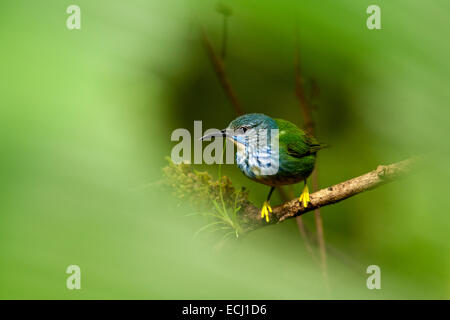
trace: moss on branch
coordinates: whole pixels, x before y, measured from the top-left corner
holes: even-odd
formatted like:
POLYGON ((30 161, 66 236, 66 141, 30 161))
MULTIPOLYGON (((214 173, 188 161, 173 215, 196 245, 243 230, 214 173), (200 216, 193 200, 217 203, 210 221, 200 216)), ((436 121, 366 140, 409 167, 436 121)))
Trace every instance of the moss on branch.
POLYGON ((320 190, 310 195, 311 203, 305 208, 299 204, 298 199, 293 199, 273 208, 269 224, 260 218, 260 209, 248 200, 248 191, 244 188, 236 189, 229 178, 225 176, 215 179, 208 173, 195 170, 190 164, 175 164, 171 162, 163 169, 167 184, 171 189, 175 197, 188 200, 195 206, 200 208, 214 220, 213 225, 218 226, 222 229, 238 236, 267 225, 281 222, 287 219, 299 216, 314 209, 339 202, 355 195, 378 187, 410 173, 416 164, 416 159, 409 159, 385 166, 380 166, 376 169, 365 174, 343 182, 320 190))

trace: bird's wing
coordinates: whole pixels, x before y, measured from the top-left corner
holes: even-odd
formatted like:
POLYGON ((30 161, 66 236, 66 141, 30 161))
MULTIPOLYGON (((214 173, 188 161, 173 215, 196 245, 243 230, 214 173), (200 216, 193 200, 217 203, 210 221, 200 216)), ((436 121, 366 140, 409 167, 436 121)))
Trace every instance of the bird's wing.
POLYGON ((303 131, 289 121, 276 119, 280 132, 280 144, 285 145, 287 153, 293 157, 298 158, 302 158, 315 153, 321 149, 325 148, 327 146, 318 142, 315 138, 308 134, 303 131))
POLYGON ((287 143, 287 153, 293 157, 298 158, 302 158, 310 155, 315 153, 320 150, 326 147, 326 145, 318 143, 314 138, 305 134, 304 137, 304 141, 302 142, 298 141, 300 142, 293 141, 289 143, 287 143))

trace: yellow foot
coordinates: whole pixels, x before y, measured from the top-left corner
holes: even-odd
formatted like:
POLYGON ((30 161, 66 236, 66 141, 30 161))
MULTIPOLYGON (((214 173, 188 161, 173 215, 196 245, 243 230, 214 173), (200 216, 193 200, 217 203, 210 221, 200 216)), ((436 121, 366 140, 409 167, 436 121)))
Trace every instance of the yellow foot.
POLYGON ((265 216, 266 222, 269 222, 269 212, 272 213, 272 209, 268 201, 265 201, 263 205, 263 207, 261 211, 261 218, 264 218, 265 216))
POLYGON ((307 207, 309 202, 310 202, 309 191, 308 187, 306 184, 302 192, 302 193, 299 198, 299 202, 302 203, 305 208, 307 207))

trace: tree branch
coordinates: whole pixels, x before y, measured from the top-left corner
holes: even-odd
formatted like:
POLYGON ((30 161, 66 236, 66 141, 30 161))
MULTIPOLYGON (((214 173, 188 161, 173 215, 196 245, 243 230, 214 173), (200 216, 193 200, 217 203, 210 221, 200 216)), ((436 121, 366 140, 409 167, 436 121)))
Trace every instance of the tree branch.
POLYGON ((317 208, 336 203, 368 190, 371 190, 401 177, 402 176, 411 172, 412 168, 416 166, 416 160, 412 158, 403 161, 388 165, 380 165, 377 169, 365 174, 324 189, 315 192, 310 195, 310 202, 307 208, 304 208, 296 198, 273 208, 273 212, 270 217, 270 221, 268 224, 260 218, 260 209, 252 205, 247 206, 243 214, 246 225, 245 231, 251 231, 267 225, 278 223, 288 219, 302 215, 317 208))
POLYGON ((243 110, 233 90, 229 80, 225 71, 223 60, 216 54, 213 47, 204 30, 202 28, 202 36, 203 44, 216 74, 224 91, 234 108, 236 113, 238 116, 244 114, 243 110))

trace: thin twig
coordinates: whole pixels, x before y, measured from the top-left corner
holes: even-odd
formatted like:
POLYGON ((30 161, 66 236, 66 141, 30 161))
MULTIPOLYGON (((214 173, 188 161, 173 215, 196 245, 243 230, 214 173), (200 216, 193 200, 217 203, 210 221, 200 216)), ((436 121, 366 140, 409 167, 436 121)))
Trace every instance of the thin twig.
POLYGON ((227 15, 223 15, 223 25, 222 36, 222 40, 221 57, 224 62, 226 56, 227 46, 228 31, 228 27, 227 23, 228 17, 227 15))
MULTIPOLYGON (((299 229, 300 234, 305 244, 306 249, 311 256, 314 261, 318 263, 319 263, 314 253, 313 249, 311 245, 310 235, 305 225, 301 216, 300 216, 296 218, 297 225, 299 229)), ((293 191, 291 187, 289 190, 289 198, 285 190, 281 187, 278 188, 278 189, 283 202, 287 202, 290 199, 294 197, 293 191)))
POLYGON ((238 116, 244 114, 243 110, 232 88, 229 80, 226 74, 223 61, 215 52, 213 47, 203 28, 202 31, 202 37, 203 43, 213 67, 222 87, 234 108, 238 116))
MULTIPOLYGON (((315 137, 315 125, 310 107, 304 91, 303 80, 301 75, 299 45, 298 35, 296 35, 296 48, 295 71, 296 95, 298 99, 302 113, 304 122, 304 127, 305 131, 315 137)), ((319 246, 321 264, 325 282, 327 282, 327 273, 326 250, 322 217, 318 207, 314 212, 317 231, 317 238, 319 246)), ((311 176, 312 184, 312 192, 317 191, 319 186, 318 179, 318 171, 316 167, 311 176)), ((302 221, 297 221, 298 225, 302 225, 302 221)), ((301 217, 296 218, 301 220, 301 217)))
POLYGON ((232 14, 232 10, 229 6, 222 2, 218 2, 216 6, 216 11, 223 16, 223 21, 222 37, 221 58, 224 63, 225 60, 227 48, 228 36, 228 19, 232 14))

